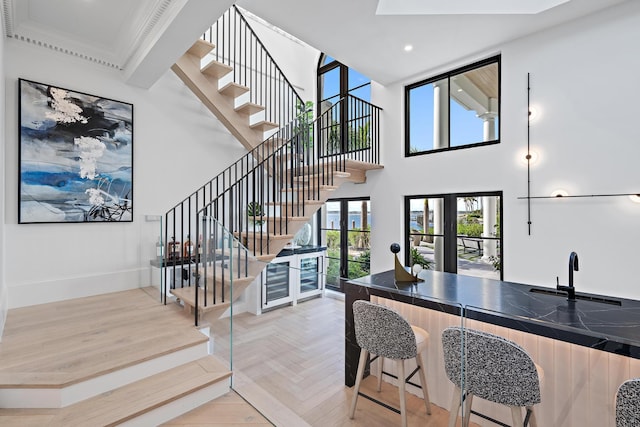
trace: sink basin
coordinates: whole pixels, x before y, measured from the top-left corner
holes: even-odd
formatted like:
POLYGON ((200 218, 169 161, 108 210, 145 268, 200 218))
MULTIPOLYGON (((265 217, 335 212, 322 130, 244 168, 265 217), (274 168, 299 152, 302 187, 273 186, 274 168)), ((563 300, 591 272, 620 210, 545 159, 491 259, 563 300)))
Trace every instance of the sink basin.
MULTIPOLYGON (((576 300, 581 300, 597 302, 614 305, 620 306, 622 305, 621 301, 613 299, 608 298, 589 295, 576 294, 576 300)), ((545 288, 532 288, 528 291, 535 293, 565 297, 567 296, 566 292, 545 288)))

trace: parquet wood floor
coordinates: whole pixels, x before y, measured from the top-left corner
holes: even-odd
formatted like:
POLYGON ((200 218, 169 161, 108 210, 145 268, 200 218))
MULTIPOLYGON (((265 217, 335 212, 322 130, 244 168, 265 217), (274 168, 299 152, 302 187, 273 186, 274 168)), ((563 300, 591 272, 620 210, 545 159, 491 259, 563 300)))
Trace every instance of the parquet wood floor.
MULTIPOLYGON (((359 398, 354 420, 349 419, 348 412, 353 390, 344 386, 344 302, 331 298, 318 298, 292 306, 282 308, 257 316, 246 313, 233 317, 233 370, 236 377, 241 376, 242 381, 234 383, 234 389, 241 395, 252 395, 257 388, 265 392, 248 400, 277 425, 298 427, 304 425, 319 426, 394 426, 400 424, 400 415, 364 398, 359 398), (282 421, 274 421, 282 412, 282 405, 294 413, 282 421)), ((422 399, 407 393, 408 420, 409 426, 447 426, 449 412, 432 404, 432 415, 427 416, 422 399)), ((229 357, 230 319, 223 319, 212 325, 217 357, 229 357)), ((395 407, 400 407, 397 388, 385 382, 381 394, 375 391, 375 377, 370 376, 363 383, 363 391, 395 407)))

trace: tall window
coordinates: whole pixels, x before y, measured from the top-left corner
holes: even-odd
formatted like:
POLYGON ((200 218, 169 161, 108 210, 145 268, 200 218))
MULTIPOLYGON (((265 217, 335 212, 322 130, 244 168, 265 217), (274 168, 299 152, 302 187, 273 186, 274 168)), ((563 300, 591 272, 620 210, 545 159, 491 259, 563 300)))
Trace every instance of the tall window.
POLYGON ((405 90, 405 156, 495 143, 499 143, 500 79, 500 57, 497 56, 445 74, 407 86, 405 90))
POLYGON ((411 248, 405 255, 405 265, 419 264, 429 269, 479 277, 502 279, 502 192, 487 192, 485 193, 453 194, 426 196, 406 196, 405 201, 405 247, 411 248))
POLYGON ((371 96, 371 90, 370 79, 353 69, 349 68, 329 56, 322 54, 318 66, 317 115, 324 118, 321 122, 320 137, 323 142, 323 155, 352 151, 363 147, 363 138, 358 138, 368 129, 362 129, 367 125, 358 118, 363 114, 363 105, 358 101, 354 101, 353 96, 370 104, 371 96), (347 101, 348 94, 351 98, 347 101))
POLYGON ((353 279, 370 274, 370 255, 371 207, 370 200, 365 198, 356 199, 330 199, 321 210, 321 243, 327 246, 327 281, 326 286, 335 290, 343 291, 340 279, 345 278, 353 279))

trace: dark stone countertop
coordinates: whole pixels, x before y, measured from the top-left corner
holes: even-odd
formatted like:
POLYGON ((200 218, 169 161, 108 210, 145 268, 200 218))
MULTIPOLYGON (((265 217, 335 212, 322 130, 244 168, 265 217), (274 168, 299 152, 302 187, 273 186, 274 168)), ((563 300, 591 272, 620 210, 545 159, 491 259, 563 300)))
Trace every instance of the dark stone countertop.
MULTIPOLYGON (((578 301, 568 301, 564 293, 557 292, 554 288, 534 286, 510 282, 425 270, 418 275, 425 281, 414 284, 408 283, 395 283, 393 270, 346 282, 345 290, 348 302, 357 299, 368 299, 371 294, 456 315, 463 313, 465 317, 567 342, 635 358, 640 358, 640 301, 577 292, 578 301)), ((575 288, 579 290, 579 277, 575 288)))

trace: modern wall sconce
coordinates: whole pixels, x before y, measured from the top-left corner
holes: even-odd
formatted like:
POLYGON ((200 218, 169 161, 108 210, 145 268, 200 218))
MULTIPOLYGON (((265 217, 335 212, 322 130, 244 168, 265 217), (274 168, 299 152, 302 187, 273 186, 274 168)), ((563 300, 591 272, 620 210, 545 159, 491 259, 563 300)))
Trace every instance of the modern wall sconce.
POLYGON ((530 149, 527 151, 523 151, 518 154, 518 158, 519 158, 521 163, 525 165, 529 165, 533 166, 534 165, 539 161, 540 157, 539 152, 534 149, 530 149))
POLYGON ((568 197, 569 195, 567 191, 563 189, 556 189, 551 193, 551 197, 568 197))
POLYGON ((527 215, 528 235, 531 235, 531 223, 532 225, 531 216, 531 175, 530 171, 532 162, 532 154, 530 142, 530 127, 532 111, 531 112, 530 93, 530 73, 527 73, 527 150, 526 154, 527 172, 527 215))

